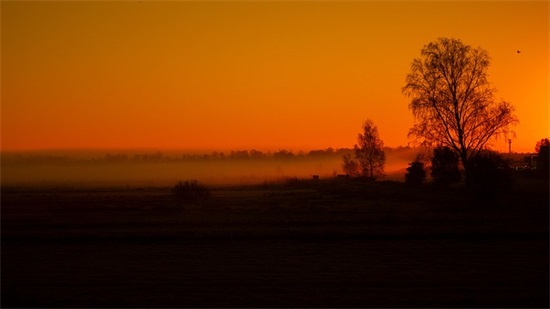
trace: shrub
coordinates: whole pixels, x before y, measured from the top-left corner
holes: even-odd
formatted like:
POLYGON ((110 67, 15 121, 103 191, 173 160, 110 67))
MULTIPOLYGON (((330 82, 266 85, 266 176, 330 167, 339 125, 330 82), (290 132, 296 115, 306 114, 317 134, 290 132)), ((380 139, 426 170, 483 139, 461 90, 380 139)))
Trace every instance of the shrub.
POLYGON ((407 172, 405 176, 405 182, 410 185, 419 185, 425 181, 426 177, 426 173, 424 167, 424 163, 421 162, 417 160, 411 162, 409 167, 407 168, 407 172))
POLYGON ((436 147, 433 152, 433 156, 431 161, 432 167, 431 175, 435 184, 442 185, 447 185, 461 181, 461 175, 459 169, 459 157, 451 148, 447 147, 436 147))
POLYGON ((174 186, 173 191, 178 197, 191 200, 201 199, 206 198, 210 196, 210 190, 205 186, 201 184, 195 180, 190 180, 188 181, 180 181, 174 186))
POLYGON ((494 198, 498 192, 505 192, 511 188, 512 182, 512 178, 511 169, 508 161, 504 159, 497 153, 493 151, 483 151, 469 161, 470 169, 467 179, 467 185, 479 196, 485 198, 494 198))

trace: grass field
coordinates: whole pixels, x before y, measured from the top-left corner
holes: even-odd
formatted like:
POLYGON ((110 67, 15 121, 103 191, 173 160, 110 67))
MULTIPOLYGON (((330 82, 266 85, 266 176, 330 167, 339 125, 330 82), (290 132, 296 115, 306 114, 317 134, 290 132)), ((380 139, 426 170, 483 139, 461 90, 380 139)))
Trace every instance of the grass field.
POLYGON ((549 307, 549 200, 547 179, 520 179, 513 189, 498 195, 493 200, 481 200, 461 187, 443 189, 430 186, 412 188, 397 182, 365 183, 341 180, 299 181, 251 186, 213 188, 209 198, 201 200, 182 200, 168 188, 2 187, 2 307, 457 307, 549 307))

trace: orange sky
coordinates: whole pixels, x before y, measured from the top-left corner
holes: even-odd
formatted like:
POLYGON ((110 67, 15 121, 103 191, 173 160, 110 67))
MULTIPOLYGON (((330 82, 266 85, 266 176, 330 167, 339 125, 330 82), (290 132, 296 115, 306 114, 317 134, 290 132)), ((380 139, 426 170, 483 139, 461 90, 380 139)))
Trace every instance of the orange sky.
MULTIPOLYGON (((105 2, 1 2, 2 52, 1 110, 2 150, 68 149, 93 148, 125 149, 132 148, 208 150, 289 148, 295 150, 352 147, 363 121, 369 117, 377 126, 386 146, 408 145, 407 133, 413 118, 401 89, 413 58, 418 57, 423 45, 442 36, 455 37, 470 45, 484 47, 492 57, 489 79, 499 91, 498 96, 515 104, 520 121, 513 144, 514 151, 532 151, 537 140, 549 135, 549 5, 547 1, 522 2, 415 2, 161 2, 145 1, 105 2)), ((496 149, 507 150, 507 143, 502 140, 494 144, 496 149)))

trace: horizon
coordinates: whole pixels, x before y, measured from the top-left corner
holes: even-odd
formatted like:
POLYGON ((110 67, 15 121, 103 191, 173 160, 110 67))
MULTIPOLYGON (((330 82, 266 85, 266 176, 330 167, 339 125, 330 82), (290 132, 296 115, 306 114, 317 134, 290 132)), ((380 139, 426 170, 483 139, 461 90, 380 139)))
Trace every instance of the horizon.
MULTIPOLYGON (((266 149, 254 148, 214 149, 196 149, 174 148, 149 148, 145 147, 137 148, 56 148, 32 149, 14 150, 0 150, 0 154, 48 154, 57 155, 80 154, 97 154, 104 155, 108 153, 115 154, 132 154, 155 153, 159 152, 168 155, 172 154, 193 155, 210 155, 214 153, 228 155, 232 152, 245 151, 249 153, 252 151, 258 151, 266 155, 272 154, 281 151, 288 151, 294 155, 307 154, 317 151, 326 151, 330 149, 334 152, 343 151, 353 151, 354 145, 347 147, 333 147, 298 149, 293 149, 281 147, 271 148, 266 149)), ((384 145, 383 148, 395 151, 404 150, 424 150, 432 148, 422 146, 412 146, 406 145, 390 146, 384 145)), ((513 146, 511 154, 535 154, 534 145, 532 151, 514 151, 513 146)), ((491 148, 486 149, 494 151, 500 154, 509 154, 508 149, 499 150, 491 148)))

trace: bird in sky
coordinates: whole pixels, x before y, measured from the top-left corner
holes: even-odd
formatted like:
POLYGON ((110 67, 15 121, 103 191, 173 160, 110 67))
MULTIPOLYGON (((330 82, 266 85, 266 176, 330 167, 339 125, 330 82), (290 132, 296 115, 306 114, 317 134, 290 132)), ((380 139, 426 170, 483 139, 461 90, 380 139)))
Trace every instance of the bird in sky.
POLYGON ((518 55, 520 52, 521 54, 521 50, 517 50, 518 55))

